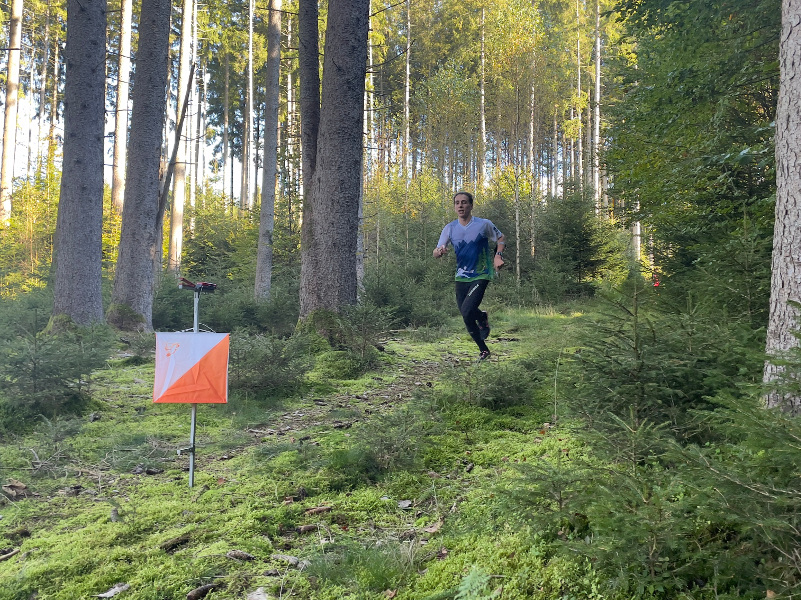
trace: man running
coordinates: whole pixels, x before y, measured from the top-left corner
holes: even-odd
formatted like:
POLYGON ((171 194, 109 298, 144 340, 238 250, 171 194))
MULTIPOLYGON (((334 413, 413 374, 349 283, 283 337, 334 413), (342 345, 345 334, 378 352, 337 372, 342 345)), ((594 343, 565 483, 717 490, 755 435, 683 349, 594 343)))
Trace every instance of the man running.
POLYGON ((469 192, 460 191, 454 195, 454 208, 458 218, 445 226, 433 254, 436 259, 446 254, 449 243, 453 246, 457 260, 456 282, 455 286, 457 305, 462 315, 468 332, 480 350, 479 361, 490 357, 490 352, 484 340, 489 336, 490 330, 487 313, 479 309, 486 287, 495 274, 504 264, 502 251, 505 246, 504 236, 491 221, 472 216, 473 197, 469 192), (497 250, 493 257, 489 241, 497 242, 497 250))

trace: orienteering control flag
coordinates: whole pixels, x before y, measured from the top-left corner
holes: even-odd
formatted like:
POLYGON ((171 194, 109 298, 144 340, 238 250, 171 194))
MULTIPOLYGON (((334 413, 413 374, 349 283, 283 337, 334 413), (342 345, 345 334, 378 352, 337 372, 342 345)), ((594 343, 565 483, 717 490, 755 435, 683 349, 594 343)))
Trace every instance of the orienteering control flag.
POLYGON ((227 397, 229 344, 229 333, 156 332, 156 361, 153 399, 154 403, 227 403, 227 397))

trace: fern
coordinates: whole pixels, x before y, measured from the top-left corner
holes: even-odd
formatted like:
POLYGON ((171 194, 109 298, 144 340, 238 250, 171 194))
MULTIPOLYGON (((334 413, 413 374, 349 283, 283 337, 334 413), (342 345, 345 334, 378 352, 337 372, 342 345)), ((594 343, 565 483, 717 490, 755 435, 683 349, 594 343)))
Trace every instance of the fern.
POLYGON ((501 587, 491 592, 487 592, 491 577, 480 569, 474 566, 468 575, 464 577, 457 588, 457 592, 455 598, 457 600, 490 600, 499 596, 501 592, 501 587))

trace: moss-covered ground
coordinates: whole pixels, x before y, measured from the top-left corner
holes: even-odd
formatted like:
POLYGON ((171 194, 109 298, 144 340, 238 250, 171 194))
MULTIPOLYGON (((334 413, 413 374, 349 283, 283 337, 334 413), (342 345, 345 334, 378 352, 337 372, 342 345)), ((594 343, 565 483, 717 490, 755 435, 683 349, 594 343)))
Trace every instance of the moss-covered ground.
POLYGON ((302 395, 271 400, 232 395, 227 405, 202 405, 198 408, 195 486, 188 486, 188 457, 175 451, 189 442, 190 406, 152 403, 153 366, 113 363, 93 377, 93 412, 77 420, 42 420, 34 432, 5 440, 0 447, 0 476, 7 488, 0 511, 0 600, 69 599, 112 596, 123 600, 273 598, 456 598, 530 598, 595 597, 592 569, 581 560, 549 560, 510 494, 522 463, 557 466, 582 451, 560 413, 560 396, 565 393, 558 366, 576 348, 584 318, 581 305, 561 310, 499 310, 492 312, 491 360, 478 363, 476 349, 456 319, 441 329, 392 332, 378 367, 356 379, 337 379, 330 363, 311 372, 302 395))

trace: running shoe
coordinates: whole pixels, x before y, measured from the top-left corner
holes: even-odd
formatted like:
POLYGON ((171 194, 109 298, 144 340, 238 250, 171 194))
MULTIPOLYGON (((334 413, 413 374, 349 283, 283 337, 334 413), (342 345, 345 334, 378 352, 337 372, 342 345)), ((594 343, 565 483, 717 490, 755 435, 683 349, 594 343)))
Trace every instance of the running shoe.
POLYGON ((488 320, 488 313, 483 311, 482 312, 482 317, 477 322, 481 339, 484 340, 488 338, 490 333, 490 328, 488 320))
POLYGON ((480 352, 479 357, 479 361, 482 361, 489 358, 490 356, 490 351, 488 350, 484 350, 480 352))

